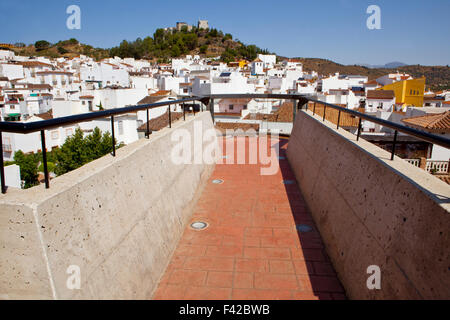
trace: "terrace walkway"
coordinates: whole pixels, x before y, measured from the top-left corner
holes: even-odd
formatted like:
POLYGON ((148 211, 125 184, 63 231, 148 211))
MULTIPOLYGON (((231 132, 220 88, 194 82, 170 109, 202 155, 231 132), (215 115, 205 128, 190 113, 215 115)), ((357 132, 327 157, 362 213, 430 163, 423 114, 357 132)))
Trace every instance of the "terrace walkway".
MULTIPOLYGON (((279 159, 280 169, 277 174, 264 176, 260 174, 261 165, 217 164, 215 169, 203 192, 192 217, 179 243, 154 295, 153 299, 190 299, 194 300, 215 299, 345 299, 344 291, 327 257, 322 241, 296 183, 295 178, 286 159, 279 159), (199 231, 192 229, 189 224, 194 221, 206 221, 209 225, 206 229, 199 231), (303 224, 313 227, 310 232, 298 232, 296 225, 303 224), (213 179, 223 179, 223 184, 212 184, 213 179), (282 180, 291 180, 294 184, 284 184, 282 180)), ((280 139, 280 157, 285 157, 288 140, 280 139)))

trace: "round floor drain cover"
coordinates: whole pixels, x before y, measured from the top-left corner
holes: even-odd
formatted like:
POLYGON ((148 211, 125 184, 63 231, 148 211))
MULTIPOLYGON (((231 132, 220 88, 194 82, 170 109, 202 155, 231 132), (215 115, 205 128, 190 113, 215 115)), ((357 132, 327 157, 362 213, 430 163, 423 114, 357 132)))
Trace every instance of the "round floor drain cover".
POLYGON ((310 226, 303 224, 298 224, 300 225, 296 225, 296 229, 300 232, 308 232, 312 231, 312 228, 310 226))
POLYGON ((200 230, 205 229, 208 225, 207 223, 200 221, 196 221, 191 224, 191 227, 196 230, 200 230))
POLYGON ((211 182, 214 184, 219 184, 223 183, 223 180, 221 179, 215 179, 211 182))
POLYGON ((288 185, 293 184, 296 182, 293 180, 283 180, 283 184, 288 185))

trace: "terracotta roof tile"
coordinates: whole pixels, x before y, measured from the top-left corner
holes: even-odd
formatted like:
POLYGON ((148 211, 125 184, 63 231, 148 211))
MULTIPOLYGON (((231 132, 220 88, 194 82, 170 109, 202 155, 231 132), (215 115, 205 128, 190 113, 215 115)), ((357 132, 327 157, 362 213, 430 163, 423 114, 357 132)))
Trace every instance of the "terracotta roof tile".
MULTIPOLYGON (((149 130, 153 131, 157 131, 162 129, 163 128, 168 127, 169 123, 168 116, 168 111, 165 112, 165 113, 158 117, 149 120, 149 130)), ((183 117, 183 113, 181 112, 171 112, 171 117, 172 123, 177 120, 178 120, 183 117)), ((137 130, 141 132, 146 132, 147 128, 147 124, 145 121, 145 123, 138 127, 137 130)))
POLYGON ((367 93, 367 99, 393 99, 395 96, 395 94, 393 90, 369 90, 367 93))
POLYGON ((429 114, 422 116, 407 118, 401 120, 408 126, 409 126, 424 130, 443 133, 443 132, 448 133, 450 132, 450 111, 446 111, 446 112, 438 114, 429 114))
POLYGON ((34 115, 44 120, 48 120, 53 119, 53 115, 52 110, 50 110, 44 113, 34 115))

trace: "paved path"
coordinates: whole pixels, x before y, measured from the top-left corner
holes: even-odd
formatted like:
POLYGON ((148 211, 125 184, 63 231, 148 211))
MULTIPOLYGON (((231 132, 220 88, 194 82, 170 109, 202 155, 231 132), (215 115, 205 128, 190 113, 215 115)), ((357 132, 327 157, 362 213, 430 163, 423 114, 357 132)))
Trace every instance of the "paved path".
MULTIPOLYGON (((277 174, 264 176, 260 174, 261 165, 218 164, 215 169, 197 205, 191 221, 206 221, 210 225, 200 232, 187 227, 154 295, 154 299, 191 299, 195 300, 216 299, 345 299, 345 295, 325 252, 320 235, 315 227, 288 163, 286 159, 279 159, 280 169, 277 174), (305 224, 312 227, 311 232, 297 232, 297 224, 305 224), (213 184, 212 179, 224 179, 223 184, 213 184), (283 180, 293 180, 294 184, 284 184, 283 180)), ((280 140, 280 156, 285 156, 288 140, 280 140)))

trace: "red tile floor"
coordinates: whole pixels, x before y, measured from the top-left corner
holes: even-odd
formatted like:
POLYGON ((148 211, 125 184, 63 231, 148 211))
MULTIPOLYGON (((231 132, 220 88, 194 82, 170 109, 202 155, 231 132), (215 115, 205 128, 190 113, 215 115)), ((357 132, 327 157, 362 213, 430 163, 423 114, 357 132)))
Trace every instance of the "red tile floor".
MULTIPOLYGON (((177 299, 205 300, 242 299, 264 300, 279 299, 345 299, 344 291, 326 254, 320 235, 317 230, 286 159, 279 159, 279 171, 274 175, 260 175, 261 164, 217 164, 198 202, 190 223, 185 230, 153 298, 170 300, 177 299), (206 221, 209 225, 206 229, 199 231, 193 229, 189 226, 192 221, 206 221), (312 227, 311 232, 297 232, 296 225, 305 224, 312 227), (223 184, 212 184, 213 179, 224 179, 223 184), (282 180, 294 180, 294 184, 284 184, 282 180)), ((280 147, 280 156, 286 157, 287 140, 281 139, 271 143, 280 147)))

